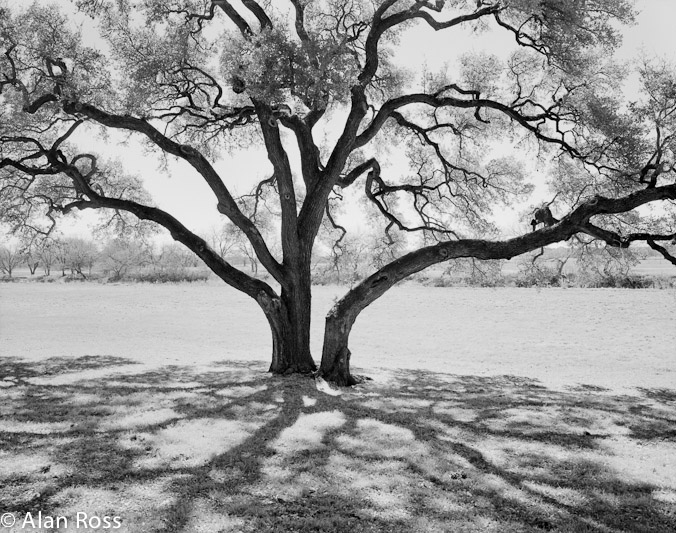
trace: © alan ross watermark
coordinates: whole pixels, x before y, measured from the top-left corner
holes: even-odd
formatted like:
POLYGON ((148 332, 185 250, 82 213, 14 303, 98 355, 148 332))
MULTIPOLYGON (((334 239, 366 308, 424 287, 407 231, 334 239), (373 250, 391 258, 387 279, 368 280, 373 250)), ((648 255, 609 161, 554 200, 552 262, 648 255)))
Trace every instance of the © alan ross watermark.
POLYGON ((40 511, 36 513, 27 512, 23 517, 10 513, 5 513, 0 516, 0 527, 5 528, 9 528, 11 532, 28 531, 45 528, 87 530, 93 531, 100 530, 115 530, 122 527, 122 519, 118 516, 100 516, 88 514, 84 512, 79 512, 74 516, 54 516, 45 514, 40 511))

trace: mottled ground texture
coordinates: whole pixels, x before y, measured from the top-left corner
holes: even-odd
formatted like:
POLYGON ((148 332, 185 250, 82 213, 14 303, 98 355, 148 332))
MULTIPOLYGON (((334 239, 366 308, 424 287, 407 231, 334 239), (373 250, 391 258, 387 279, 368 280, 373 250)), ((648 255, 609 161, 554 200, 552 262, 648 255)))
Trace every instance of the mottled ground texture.
MULTIPOLYGON (((357 372, 373 379, 334 396, 319 391, 313 379, 298 377, 273 377, 266 373, 269 337, 257 307, 221 285, 130 286, 63 284, 3 284, 0 291, 0 512, 12 512, 20 524, 27 513, 67 517, 74 532, 76 515, 121 517, 121 532, 255 532, 290 531, 663 532, 676 531, 676 294, 672 291, 469 289, 437 289, 406 286, 394 290, 359 318, 351 345, 357 372)), ((315 299, 317 311, 315 347, 320 343, 321 318, 340 289, 320 288, 315 299)))

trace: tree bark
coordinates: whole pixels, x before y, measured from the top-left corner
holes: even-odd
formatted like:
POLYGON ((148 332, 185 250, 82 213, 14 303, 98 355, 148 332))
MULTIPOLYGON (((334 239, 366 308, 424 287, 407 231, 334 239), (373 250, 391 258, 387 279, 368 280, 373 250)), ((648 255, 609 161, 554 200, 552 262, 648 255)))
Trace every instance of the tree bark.
POLYGON ((319 376, 339 386, 352 386, 359 382, 350 372, 350 361, 351 353, 348 347, 349 336, 354 321, 343 311, 336 306, 327 316, 325 330, 322 359, 319 376))
POLYGON ((281 298, 285 305, 288 311, 289 320, 292 326, 292 334, 294 339, 295 355, 298 361, 302 363, 304 367, 311 367, 311 371, 315 371, 316 367, 310 353, 311 298, 311 287, 310 280, 302 279, 288 291, 282 290, 281 298))
POLYGON ((309 343, 310 335, 310 303, 300 296, 283 292, 282 297, 273 297, 262 291, 256 299, 263 311, 271 328, 272 338, 272 359, 269 371, 276 374, 311 373, 316 370, 316 366, 311 356, 309 343))

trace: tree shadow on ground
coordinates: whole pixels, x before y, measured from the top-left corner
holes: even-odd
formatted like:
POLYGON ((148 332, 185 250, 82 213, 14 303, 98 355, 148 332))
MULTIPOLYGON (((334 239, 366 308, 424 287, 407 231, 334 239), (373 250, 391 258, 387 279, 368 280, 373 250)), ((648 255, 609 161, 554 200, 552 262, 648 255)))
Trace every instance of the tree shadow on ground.
POLYGON ((584 386, 563 390, 548 389, 533 380, 512 376, 490 377, 462 376, 406 370, 372 372, 375 380, 333 396, 318 391, 313 380, 297 376, 275 377, 266 373, 266 364, 227 362, 199 371, 186 366, 150 368, 119 358, 89 357, 77 359, 53 359, 36 363, 4 358, 0 363, 0 509, 23 521, 27 515, 66 516, 72 529, 77 515, 121 517, 122 531, 139 532, 397 531, 602 532, 676 531, 676 392, 667 390, 640 390, 635 397, 584 386))

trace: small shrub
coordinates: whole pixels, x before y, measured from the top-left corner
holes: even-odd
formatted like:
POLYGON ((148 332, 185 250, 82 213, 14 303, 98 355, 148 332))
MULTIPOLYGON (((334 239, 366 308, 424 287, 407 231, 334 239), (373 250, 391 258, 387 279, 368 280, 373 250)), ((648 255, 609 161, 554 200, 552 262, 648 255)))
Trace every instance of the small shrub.
POLYGON ((434 281, 430 276, 423 272, 419 272, 410 276, 408 279, 413 282, 418 283, 424 286, 428 286, 433 285, 434 281))
POLYGON ((617 288, 640 289, 651 288, 655 286, 654 280, 646 276, 634 275, 608 275, 597 278, 592 286, 598 288, 617 288))
POLYGON ((461 279, 462 284, 469 287, 489 288, 504 287, 506 284, 506 280, 504 276, 500 275, 493 276, 470 276, 462 278, 461 279))
POLYGON ((540 266, 532 267, 528 264, 528 268, 521 270, 515 279, 515 285, 518 287, 522 287, 526 288, 531 287, 558 287, 563 285, 565 280, 563 278, 555 269, 547 266, 540 266))
POLYGON ((339 276, 335 271, 329 270, 323 270, 318 272, 313 273, 312 278, 312 283, 320 286, 340 284, 339 276))
POLYGON ((453 287, 458 285, 458 280, 446 274, 442 274, 436 277, 426 279, 424 284, 428 286, 430 285, 434 287, 453 287))
POLYGON ((319 286, 334 285, 339 285, 353 286, 361 282, 366 277, 362 274, 357 272, 345 273, 342 274, 332 269, 327 269, 313 273, 312 278, 312 283, 319 286))
POLYGON ((652 278, 652 283, 653 288, 662 289, 676 289, 676 276, 668 277, 660 276, 652 278))
POLYGON ((169 283, 190 282, 207 281, 210 276, 210 272, 204 269, 184 267, 178 267, 167 269, 144 269, 129 273, 124 278, 125 281, 152 283, 169 283))

